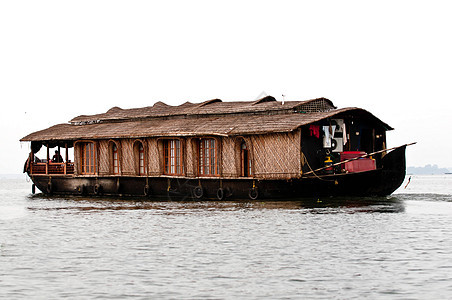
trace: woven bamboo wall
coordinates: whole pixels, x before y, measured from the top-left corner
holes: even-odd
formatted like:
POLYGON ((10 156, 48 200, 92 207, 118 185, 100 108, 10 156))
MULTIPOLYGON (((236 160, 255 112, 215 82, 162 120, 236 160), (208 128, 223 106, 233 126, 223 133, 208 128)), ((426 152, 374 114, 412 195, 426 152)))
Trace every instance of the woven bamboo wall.
POLYGON ((122 175, 136 175, 135 164, 135 155, 133 147, 133 144, 134 140, 130 139, 122 139, 121 142, 121 159, 122 175))
POLYGON ((110 166, 111 159, 110 155, 109 146, 109 141, 105 140, 101 140, 97 143, 98 145, 98 165, 99 169, 98 171, 99 175, 108 175, 111 173, 110 166))
POLYGON ((262 135, 251 136, 251 143, 253 148, 252 158, 254 162, 254 177, 258 178, 275 179, 287 179, 300 176, 300 140, 301 136, 299 131, 291 133, 285 133, 262 135))
POLYGON ((163 162, 161 162, 161 158, 160 157, 164 154, 160 155, 161 152, 159 142, 156 138, 151 138, 144 141, 147 143, 147 159, 146 161, 148 169, 148 174, 151 176, 157 176, 161 174, 161 170, 163 169, 163 162))
POLYGON ((221 157, 222 161, 220 165, 220 169, 222 169, 222 173, 223 177, 225 177, 229 178, 238 176, 237 170, 236 153, 236 138, 223 138, 222 141, 222 155, 221 157))
POLYGON ((197 176, 197 162, 195 158, 195 154, 197 150, 197 143, 195 139, 193 138, 188 138, 185 144, 186 145, 185 150, 186 156, 184 161, 186 170, 186 176, 190 177, 194 177, 197 176))

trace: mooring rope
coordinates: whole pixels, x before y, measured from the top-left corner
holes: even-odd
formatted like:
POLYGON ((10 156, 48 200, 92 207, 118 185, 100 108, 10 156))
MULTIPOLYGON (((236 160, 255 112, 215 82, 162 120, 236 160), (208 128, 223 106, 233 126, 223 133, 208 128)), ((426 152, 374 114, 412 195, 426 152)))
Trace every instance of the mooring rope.
POLYGON ((323 181, 332 182, 336 180, 332 180, 324 179, 318 176, 315 172, 311 167, 308 161, 306 156, 303 151, 301 151, 302 157, 302 166, 305 162, 306 163, 310 170, 309 174, 314 174, 314 177, 318 178, 318 179, 323 181))

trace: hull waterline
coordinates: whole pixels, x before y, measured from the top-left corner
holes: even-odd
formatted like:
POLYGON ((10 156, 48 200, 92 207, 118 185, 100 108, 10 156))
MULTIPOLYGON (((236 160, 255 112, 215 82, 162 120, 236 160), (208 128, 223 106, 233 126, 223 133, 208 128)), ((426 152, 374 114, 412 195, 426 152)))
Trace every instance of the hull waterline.
POLYGON ((227 178, 199 178, 165 177, 125 176, 75 176, 69 175, 63 176, 31 175, 31 179, 37 188, 45 194, 52 195, 84 195, 107 196, 128 196, 137 197, 160 198, 175 200, 195 199, 202 200, 271 199, 286 199, 308 197, 341 196, 386 196, 394 192, 403 183, 406 168, 405 157, 406 146, 402 146, 388 153, 382 160, 382 168, 376 170, 361 172, 324 175, 314 175, 286 180, 261 180, 250 178, 231 179, 227 178))

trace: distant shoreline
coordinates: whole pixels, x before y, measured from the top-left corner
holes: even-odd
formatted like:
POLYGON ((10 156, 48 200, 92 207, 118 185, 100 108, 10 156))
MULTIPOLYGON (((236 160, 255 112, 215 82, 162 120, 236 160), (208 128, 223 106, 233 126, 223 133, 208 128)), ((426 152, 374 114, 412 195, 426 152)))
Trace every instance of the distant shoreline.
POLYGON ((441 168, 436 165, 427 165, 423 167, 407 167, 406 173, 412 175, 437 175, 452 174, 451 170, 448 168, 441 168))

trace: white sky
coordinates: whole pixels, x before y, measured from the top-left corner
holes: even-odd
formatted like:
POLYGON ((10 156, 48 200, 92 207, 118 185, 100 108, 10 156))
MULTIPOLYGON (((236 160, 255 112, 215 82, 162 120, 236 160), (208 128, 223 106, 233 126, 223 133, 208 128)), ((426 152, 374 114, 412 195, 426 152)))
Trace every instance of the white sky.
POLYGON ((451 108, 452 56, 450 1, 161 1, 0 1, 0 98, 3 104, 0 114, 0 173, 20 173, 28 152, 28 144, 20 144, 19 139, 32 132, 65 122, 78 115, 101 113, 114 106, 125 108, 148 106, 160 101, 177 106, 186 101, 198 102, 215 98, 230 100, 253 100, 263 91, 281 100, 284 93, 286 100, 304 100, 320 97, 330 98, 338 107, 356 106, 366 109, 396 129, 388 134, 388 147, 411 142, 419 142, 407 149, 407 165, 412 166, 431 164, 452 168, 452 141, 447 136, 451 108))

